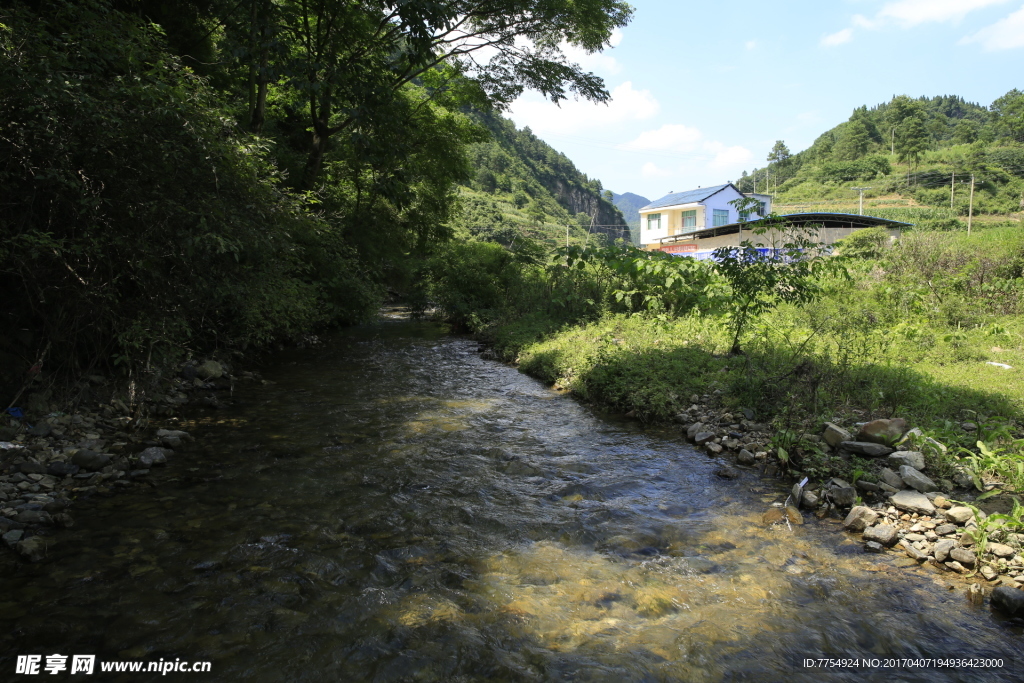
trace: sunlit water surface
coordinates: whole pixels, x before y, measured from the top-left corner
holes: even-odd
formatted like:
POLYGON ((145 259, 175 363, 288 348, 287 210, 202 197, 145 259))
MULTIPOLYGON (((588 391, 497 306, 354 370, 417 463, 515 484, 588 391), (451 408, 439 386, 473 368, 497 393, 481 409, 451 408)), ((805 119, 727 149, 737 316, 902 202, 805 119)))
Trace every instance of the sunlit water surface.
MULTIPOLYGON (((906 558, 870 556, 829 522, 764 528, 760 513, 785 497, 779 484, 750 472, 734 482, 714 477, 716 463, 682 443, 677 435, 603 417, 508 367, 479 357, 474 342, 450 336, 431 323, 388 319, 335 336, 323 348, 285 353, 263 375, 277 384, 244 388, 229 409, 206 413, 185 425, 199 440, 156 475, 158 487, 80 503, 77 528, 61 534, 49 560, 34 566, 0 558, 0 680, 13 671, 16 653, 95 653, 102 659, 212 659, 213 673, 165 677, 196 681, 624 681, 1021 680, 1010 664, 1024 640, 1019 629, 966 602, 962 586, 949 590, 947 578, 906 558), (996 656, 1008 661, 1004 670, 824 671, 804 669, 801 661, 820 656, 996 656)), ((155 680, 152 674, 108 680, 155 680)))

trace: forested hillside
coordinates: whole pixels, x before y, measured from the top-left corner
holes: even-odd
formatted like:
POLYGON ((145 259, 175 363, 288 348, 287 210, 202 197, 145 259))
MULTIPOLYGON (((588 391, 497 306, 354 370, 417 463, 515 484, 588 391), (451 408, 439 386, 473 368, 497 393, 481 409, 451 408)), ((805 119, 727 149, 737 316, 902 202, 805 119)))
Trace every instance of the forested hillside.
POLYGON ((470 145, 468 150, 474 173, 470 181, 463 188, 461 196, 462 213, 453 222, 466 237, 509 244, 525 237, 549 245, 564 244, 567 227, 572 243, 583 242, 596 235, 603 235, 608 239, 629 239, 628 229, 621 213, 604 195, 601 182, 578 171, 571 160, 532 134, 528 128, 518 131, 512 122, 497 115, 477 112, 472 118, 489 131, 490 139, 470 145))
POLYGON ((781 139, 768 156, 769 165, 744 174, 738 183, 744 191, 776 192, 778 209, 857 210, 858 187, 865 187, 866 206, 874 214, 920 223, 925 227, 961 227, 968 213, 998 220, 1024 210, 1024 94, 1015 88, 985 107, 952 95, 913 99, 903 94, 875 107, 862 106, 854 111, 849 119, 819 136, 810 148, 792 155, 781 139), (973 176, 973 202, 970 189, 973 176))
POLYGON ((0 2, 0 275, 5 301, 0 313, 0 387, 12 395, 27 382, 40 385, 101 368, 135 378, 185 356, 214 347, 231 352, 297 336, 324 325, 358 321, 375 312, 386 291, 405 292, 415 287, 423 262, 461 227, 480 233, 489 223, 472 217, 484 206, 543 223, 615 222, 615 210, 599 198, 600 186, 525 131, 517 132, 497 114, 525 90, 533 89, 556 101, 572 95, 599 102, 609 99, 602 80, 564 59, 559 44, 594 52, 607 45, 612 30, 628 22, 632 9, 617 0, 372 1, 332 0, 199 0, 165 3, 154 0, 29 0, 0 2))

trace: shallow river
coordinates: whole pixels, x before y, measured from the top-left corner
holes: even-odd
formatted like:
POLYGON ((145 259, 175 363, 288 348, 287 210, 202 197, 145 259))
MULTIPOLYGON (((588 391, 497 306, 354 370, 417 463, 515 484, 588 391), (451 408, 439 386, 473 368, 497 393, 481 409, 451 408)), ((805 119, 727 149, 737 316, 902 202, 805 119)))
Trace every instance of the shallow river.
POLYGON ((715 462, 684 444, 675 432, 651 430, 603 416, 500 363, 480 359, 472 341, 446 335, 434 324, 392 319, 334 336, 324 348, 284 353, 263 375, 277 384, 243 388, 234 405, 184 424, 198 442, 155 476, 157 487, 79 503, 76 528, 60 534, 50 559, 35 566, 0 557, 0 680, 64 680, 68 674, 14 677, 14 654, 93 653, 101 660, 211 660, 212 673, 74 676, 74 680, 303 681, 985 681, 1022 680, 1022 630, 965 601, 963 587, 905 557, 870 555, 828 521, 764 528, 761 512, 786 498, 780 484, 748 473, 733 482, 714 477, 715 462), (1003 669, 808 669, 803 660, 820 657, 999 657, 1003 669))

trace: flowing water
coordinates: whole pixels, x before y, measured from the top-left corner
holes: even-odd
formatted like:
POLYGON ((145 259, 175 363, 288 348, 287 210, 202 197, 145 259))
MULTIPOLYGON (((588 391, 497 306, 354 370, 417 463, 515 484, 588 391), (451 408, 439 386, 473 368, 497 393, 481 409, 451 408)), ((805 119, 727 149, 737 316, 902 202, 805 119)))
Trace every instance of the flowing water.
MULTIPOLYGON (((392 319, 334 336, 325 348, 284 353, 263 375, 276 384, 245 388, 234 405, 183 425, 199 439, 193 451, 177 455, 154 479, 159 486, 80 503, 77 528, 61 533, 47 562, 23 565, 5 553, 0 563, 0 679, 6 680, 18 653, 92 653, 102 660, 211 660, 212 673, 167 675, 169 681, 833 681, 1020 681, 1021 629, 966 601, 962 585, 898 555, 869 556, 831 521, 764 528, 760 513, 786 497, 779 484, 749 472, 736 481, 714 477, 715 463, 686 445, 673 433, 606 418, 502 364, 480 359, 474 342, 446 335, 436 324, 392 319), (802 660, 820 657, 998 657, 1003 669, 808 669, 802 660)), ((156 680, 152 674, 108 675, 103 680, 156 680)))

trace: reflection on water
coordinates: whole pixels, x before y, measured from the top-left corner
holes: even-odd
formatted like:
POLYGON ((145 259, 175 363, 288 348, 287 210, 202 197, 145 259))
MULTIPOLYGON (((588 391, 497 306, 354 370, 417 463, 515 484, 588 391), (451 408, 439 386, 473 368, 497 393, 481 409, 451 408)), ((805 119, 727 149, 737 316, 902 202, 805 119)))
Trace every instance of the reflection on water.
POLYGON ((901 557, 868 555, 827 523, 765 527, 759 521, 765 505, 786 498, 772 484, 749 477, 723 482, 712 475, 715 464, 668 434, 606 420, 505 366, 480 359, 470 341, 447 337, 434 325, 391 320, 340 335, 325 349, 293 352, 264 374, 277 384, 247 389, 237 405, 187 424, 201 445, 157 474, 157 489, 83 503, 79 528, 60 537, 51 562, 24 566, 5 556, 0 567, 1 666, 12 672, 15 653, 97 653, 101 659, 211 659, 215 667, 206 680, 241 681, 581 680, 585 681, 858 680, 1013 680, 1009 671, 805 671, 799 661, 822 654, 927 656, 976 655, 1011 657, 1021 644, 1021 631, 970 605, 942 576, 901 557))

